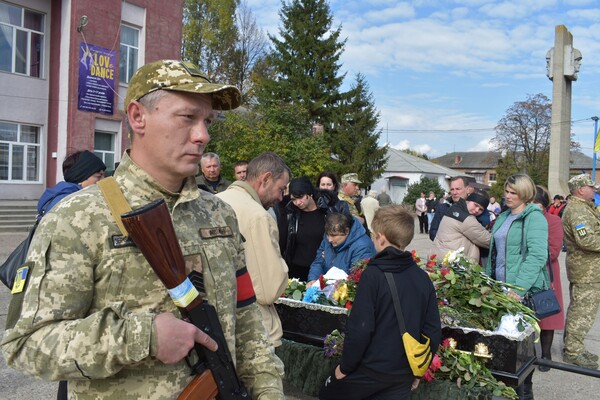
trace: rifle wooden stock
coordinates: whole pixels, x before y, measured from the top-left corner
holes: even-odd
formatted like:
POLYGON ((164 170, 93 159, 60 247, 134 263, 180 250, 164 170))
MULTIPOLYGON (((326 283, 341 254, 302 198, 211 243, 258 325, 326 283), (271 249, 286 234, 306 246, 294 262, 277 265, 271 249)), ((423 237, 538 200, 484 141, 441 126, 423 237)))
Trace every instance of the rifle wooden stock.
POLYGON ((147 260, 152 268, 168 290, 170 295, 184 317, 215 340, 218 344, 218 349, 215 353, 196 343, 195 349, 201 361, 192 367, 193 373, 198 374, 180 395, 178 399, 208 399, 216 397, 223 400, 249 399, 249 395, 237 376, 218 317, 213 306, 203 301, 198 292, 187 277, 183 255, 177 239, 170 215, 164 200, 160 199, 140 208, 122 215, 121 219, 130 236, 147 260), (210 371, 204 370, 203 360, 210 371))

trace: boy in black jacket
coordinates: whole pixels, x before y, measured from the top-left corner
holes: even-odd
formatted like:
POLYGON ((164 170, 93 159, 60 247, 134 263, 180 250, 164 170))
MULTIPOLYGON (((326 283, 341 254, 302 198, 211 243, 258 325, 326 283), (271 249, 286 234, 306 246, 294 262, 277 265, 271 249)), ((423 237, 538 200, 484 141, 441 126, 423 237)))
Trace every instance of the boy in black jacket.
POLYGON ((371 259, 361 277, 355 301, 346 328, 346 334, 341 362, 326 381, 319 394, 319 398, 324 400, 345 399, 405 399, 410 397, 410 391, 417 388, 420 379, 414 377, 407 360, 393 304, 392 296, 383 271, 393 274, 407 330, 414 338, 420 338, 422 333, 430 338, 431 351, 435 354, 441 341, 441 326, 435 290, 429 277, 414 261, 410 252, 404 250, 414 237, 414 217, 400 205, 378 208, 372 223, 373 240, 378 253, 371 259))

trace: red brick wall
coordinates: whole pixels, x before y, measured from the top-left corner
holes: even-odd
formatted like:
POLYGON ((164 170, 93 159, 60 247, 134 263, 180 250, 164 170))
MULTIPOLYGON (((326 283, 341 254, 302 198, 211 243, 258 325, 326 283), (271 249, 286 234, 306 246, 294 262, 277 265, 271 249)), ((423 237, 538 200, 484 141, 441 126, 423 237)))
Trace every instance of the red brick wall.
MULTIPOLYGON (((121 21, 121 0, 73 0, 71 3, 69 56, 67 136, 66 152, 93 148, 95 123, 97 118, 123 121, 123 112, 118 109, 117 95, 115 93, 114 115, 107 115, 77 110, 78 90, 79 53, 80 44, 85 40, 88 44, 116 50, 117 58, 115 69, 116 79, 115 90, 118 90, 119 36, 119 29, 121 21), (88 23, 81 33, 77 32, 77 26, 82 15, 88 16, 88 23)), ((129 3, 146 9, 145 42, 145 62, 166 58, 180 59, 181 55, 183 0, 156 1, 152 0, 129 0, 129 3)), ((59 73, 67 66, 59 66, 60 55, 58 50, 60 43, 60 10, 66 6, 63 1, 53 2, 52 21, 52 56, 50 74, 51 99, 58 97, 51 94, 58 93, 59 73)), ((49 106, 47 186, 55 184, 56 169, 60 167, 62 160, 50 158, 51 152, 56 151, 58 133, 57 128, 58 111, 57 104, 51 101, 49 106)), ((123 138, 122 149, 127 148, 129 142, 123 126, 123 138)))

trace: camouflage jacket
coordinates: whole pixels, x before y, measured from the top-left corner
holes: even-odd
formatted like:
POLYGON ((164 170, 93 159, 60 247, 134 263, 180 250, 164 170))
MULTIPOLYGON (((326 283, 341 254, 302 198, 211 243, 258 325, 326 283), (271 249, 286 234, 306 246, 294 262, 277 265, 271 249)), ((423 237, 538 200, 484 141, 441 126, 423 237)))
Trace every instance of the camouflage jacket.
POLYGON ((565 207, 562 219, 564 233, 564 237, 567 247, 566 265, 567 269, 567 275, 570 282, 575 283, 595 283, 600 282, 600 212, 595 208, 593 204, 577 197, 573 196, 569 204, 565 207))
MULTIPOLYGON (((191 379, 190 370, 184 361, 174 365, 166 365, 156 359, 156 339, 152 319, 160 312, 178 312, 163 285, 137 248, 123 243, 121 234, 98 187, 93 185, 67 198, 46 215, 39 226, 31 246, 27 263, 32 269, 24 292, 12 296, 2 350, 9 366, 47 380, 68 380, 69 399, 175 399, 191 379)), ((244 269, 243 247, 234 213, 229 206, 214 196, 198 190, 193 178, 188 179, 180 194, 168 192, 142 170, 126 154, 114 175, 133 210, 162 197, 168 205, 187 268, 203 272, 206 299, 215 306, 232 356, 237 362, 237 371, 255 399, 284 399, 281 381, 283 367, 266 336, 256 303, 236 308, 236 271, 244 269), (223 227, 230 231, 230 235, 211 235, 208 228, 223 227)))
POLYGON ((339 200, 347 202, 349 206, 350 213, 354 216, 360 216, 360 215, 357 208, 353 198, 345 193, 341 191, 339 193, 338 191, 338 196, 339 200))

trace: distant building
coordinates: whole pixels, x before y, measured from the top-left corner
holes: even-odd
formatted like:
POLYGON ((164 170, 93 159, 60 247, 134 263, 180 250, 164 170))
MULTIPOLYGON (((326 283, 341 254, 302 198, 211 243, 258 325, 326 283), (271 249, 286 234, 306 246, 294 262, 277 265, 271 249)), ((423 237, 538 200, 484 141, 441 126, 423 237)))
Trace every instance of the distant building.
POLYGON ((407 189, 408 185, 416 183, 425 177, 430 179, 437 180, 441 187, 447 192, 449 192, 449 178, 456 176, 463 176, 464 174, 454 170, 431 162, 422 158, 411 155, 400 150, 397 150, 390 147, 386 156, 388 159, 385 169, 381 176, 371 184, 371 189, 375 190, 379 193, 384 188, 394 203, 401 203, 407 193, 407 189))
POLYGON ((490 186, 496 182, 496 168, 502 157, 501 152, 453 152, 431 160, 432 162, 459 172, 473 176, 478 184, 484 184, 490 186))
POLYGON ((110 171, 128 145, 126 129, 122 123, 124 99, 130 77, 139 66, 158 59, 181 57, 183 0, 173 0, 166 2, 147 0, 51 0, 0 0, 0 111, 0 200, 19 199, 38 199, 44 189, 63 179, 61 165, 66 154, 76 150, 90 149, 103 159, 110 171))
MULTIPOLYGON (((496 181, 496 170, 502 157, 501 152, 453 152, 431 160, 433 162, 458 172, 466 174, 474 177, 477 183, 492 186, 496 181)), ((583 172, 591 174, 592 170, 593 162, 592 158, 578 151, 570 153, 570 176, 579 174, 583 172)), ((597 172, 596 180, 599 178, 597 172)))

